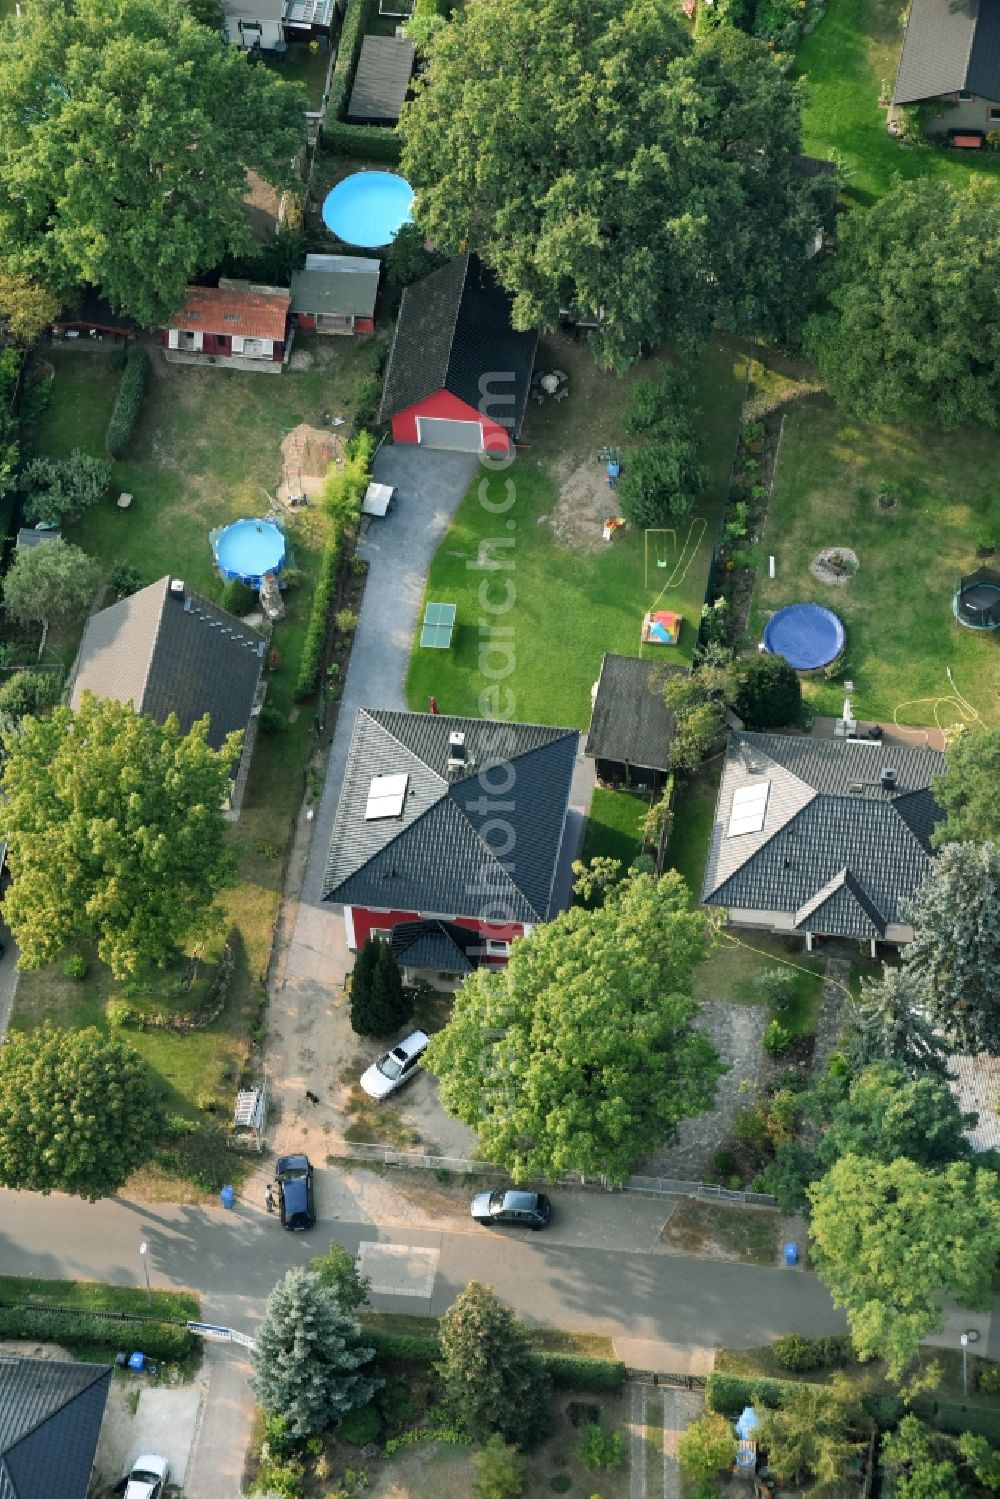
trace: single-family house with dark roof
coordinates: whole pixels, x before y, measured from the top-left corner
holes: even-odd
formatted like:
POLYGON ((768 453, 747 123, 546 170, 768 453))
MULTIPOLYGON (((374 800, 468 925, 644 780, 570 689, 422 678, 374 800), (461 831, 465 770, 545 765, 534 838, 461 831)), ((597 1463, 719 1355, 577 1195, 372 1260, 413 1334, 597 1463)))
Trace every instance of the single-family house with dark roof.
POLYGON ((355 950, 374 934, 392 941, 402 966, 460 975, 479 962, 505 962, 511 942, 554 916, 559 908, 557 877, 579 735, 574 729, 378 709, 359 709, 348 754, 325 873, 323 899, 343 905, 347 944, 355 950))
POLYGON ((77 709, 85 692, 133 704, 136 710, 161 722, 175 713, 182 733, 208 714, 208 742, 218 750, 231 732, 243 733, 242 753, 233 771, 229 810, 237 816, 243 798, 265 691, 263 672, 266 643, 263 636, 215 604, 188 590, 182 580, 165 576, 153 584, 95 614, 87 621, 70 682, 70 704, 77 709))
POLYGON ((890 125, 898 107, 940 100, 942 109, 925 124, 927 131, 939 133, 948 131, 957 144, 981 144, 986 132, 1000 129, 1000 0, 911 0, 890 112, 890 125))
POLYGON ((932 779, 944 770, 944 754, 919 747, 862 740, 827 739, 739 732, 729 736, 701 896, 704 903, 725 908, 731 924, 802 937, 810 950, 817 937, 849 938, 868 943, 874 956, 878 942, 900 945, 913 938, 902 909, 928 875, 932 863, 931 832, 943 813, 931 792, 932 779))
POLYGON ((167 360, 175 362, 208 364, 280 374, 290 341, 289 328, 291 297, 288 289, 224 279, 217 288, 188 286, 182 306, 160 333, 167 360))
POLYGON ((374 316, 381 266, 380 260, 371 257, 307 254, 303 269, 291 277, 291 311, 297 327, 326 334, 349 334, 374 331, 374 316))
POLYGON ((404 290, 384 381, 379 421, 391 421, 393 440, 461 451, 505 453, 519 436, 528 398, 538 336, 537 331, 517 332, 511 322, 512 298, 473 253, 463 254, 404 290))
POLYGON ((678 667, 667 667, 636 658, 606 652, 603 659, 599 678, 593 689, 592 716, 584 753, 595 760, 598 780, 644 789, 660 785, 671 767, 670 751, 676 725, 675 716, 663 698, 663 682, 665 673, 683 671, 678 667))
POLYGON ((414 43, 404 36, 383 36, 369 35, 364 38, 359 56, 346 116, 348 123, 393 126, 397 123, 409 89, 415 58, 414 43))
POLYGON ((4 1357, 0 1359, 0 1499, 86 1499, 113 1372, 109 1366, 40 1358, 4 1357))

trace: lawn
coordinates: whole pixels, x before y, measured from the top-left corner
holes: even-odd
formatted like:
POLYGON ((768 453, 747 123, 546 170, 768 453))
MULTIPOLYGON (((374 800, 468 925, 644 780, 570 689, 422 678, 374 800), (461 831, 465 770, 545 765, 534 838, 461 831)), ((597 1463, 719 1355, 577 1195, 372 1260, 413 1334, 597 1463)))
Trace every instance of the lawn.
POLYGON ((702 766, 694 777, 678 779, 672 811, 672 822, 666 857, 666 868, 674 869, 684 877, 695 900, 700 895, 706 860, 713 828, 715 808, 724 759, 721 754, 702 766))
POLYGON ((808 101, 804 114, 804 150, 823 159, 838 159, 848 170, 843 195, 859 203, 869 203, 889 190, 895 174, 907 179, 928 175, 940 176, 960 185, 975 175, 1000 174, 1000 154, 949 151, 933 146, 906 146, 887 134, 885 109, 877 105, 883 81, 891 91, 897 70, 902 38, 899 0, 828 0, 828 11, 814 33, 804 39, 796 57, 795 72, 806 80, 808 101))
POLYGON ((750 1208, 691 1198, 682 1198, 672 1213, 660 1236, 661 1242, 679 1251, 762 1266, 774 1266, 777 1261, 780 1220, 777 1213, 769 1209, 750 1208))
MULTIPOLYGON (((106 1311, 135 1316, 158 1316, 167 1321, 200 1318, 200 1298, 192 1292, 168 1291, 152 1291, 150 1299, 144 1287, 129 1288, 86 1281, 40 1280, 33 1277, 6 1276, 0 1276, 0 1305, 45 1307, 52 1306, 84 1312, 106 1311)), ((137 1279, 141 1273, 137 1265, 137 1279)))
MULTIPOLYGON (((353 389, 370 368, 372 346, 352 340, 303 341, 298 346, 314 350, 315 362, 309 372, 285 371, 278 377, 166 365, 156 351, 144 411, 127 459, 115 465, 112 496, 125 489, 134 494, 133 507, 122 513, 110 499, 67 529, 67 538, 99 558, 107 568, 121 559, 138 567, 149 582, 167 572, 183 577, 191 588, 218 599, 222 585, 214 573, 208 532, 234 518, 264 513, 281 474, 280 439, 301 420, 318 423, 327 409, 349 416, 353 389)), ((311 710, 294 705, 292 692, 327 521, 310 509, 290 518, 289 541, 302 586, 286 593, 287 614, 273 634, 281 663, 268 677, 268 702, 287 717, 286 732, 259 736, 242 815, 229 834, 239 854, 240 885, 220 900, 223 917, 218 936, 206 946, 194 988, 179 1002, 189 1010, 203 997, 228 927, 232 932, 238 961, 221 1019, 204 1030, 182 1035, 167 1030, 129 1028, 126 1034, 159 1077, 169 1112, 192 1115, 202 1108, 229 1112, 239 1071, 249 1052, 248 1032, 259 1021, 265 971, 283 882, 285 852, 304 787, 304 765, 313 748, 311 710)), ((52 351, 45 356, 55 369, 51 403, 34 437, 34 451, 59 456, 78 446, 102 456, 104 431, 119 379, 102 353, 52 351)), ((12 1025, 29 1030, 47 1016, 61 1024, 105 1026, 104 1003, 121 988, 88 950, 89 972, 82 983, 65 978, 60 964, 20 976, 12 1025)), ((186 962, 148 976, 129 988, 129 1003, 151 1010, 174 1009, 186 962)), ((67 666, 72 661, 80 632, 76 630, 53 639, 67 666)))
POLYGON ((986 723, 1000 723, 1000 659, 995 638, 958 627, 952 613, 952 596, 959 574, 975 567, 977 546, 1000 544, 1000 506, 994 478, 1000 463, 1000 436, 986 432, 926 433, 861 422, 845 416, 824 399, 809 399, 789 409, 768 516, 765 549, 776 556, 776 579, 758 573, 751 623, 751 636, 757 639, 769 612, 799 599, 833 607, 847 626, 846 658, 831 682, 822 676, 804 683, 805 699, 817 713, 838 716, 842 710, 845 680, 853 681, 853 705, 858 718, 918 725, 949 724, 977 713, 986 723), (851 547, 860 559, 857 574, 844 585, 825 585, 813 577, 808 567, 821 548, 851 547), (883 489, 896 499, 891 509, 882 509, 875 498, 883 489), (972 707, 966 710, 952 697, 956 689, 972 707))
POLYGON ((586 863, 600 856, 619 859, 626 868, 642 850, 642 825, 650 804, 649 797, 635 793, 598 787, 594 791, 580 858, 586 863))
MULTIPOLYGON (((668 655, 671 662, 690 660, 696 636, 716 527, 726 492, 745 377, 745 358, 729 344, 715 342, 696 374, 706 461, 712 478, 695 522, 682 528, 668 553, 666 575, 652 563, 646 588, 643 534, 627 530, 608 545, 574 545, 557 538, 548 518, 566 514, 566 500, 559 512, 560 486, 591 467, 599 475, 598 449, 605 443, 623 441, 622 418, 632 380, 655 376, 655 364, 643 364, 625 382, 597 370, 585 345, 562 340, 542 350, 539 363, 557 362, 570 373, 571 397, 564 405, 550 402, 530 412, 517 462, 507 472, 478 477, 460 506, 432 564, 425 597, 458 605, 454 640, 450 654, 414 648, 406 687, 411 708, 422 709, 433 694, 444 713, 497 716, 497 708, 521 721, 584 727, 590 719, 591 690, 606 650, 656 658, 655 647, 640 647, 641 616, 655 601, 684 615, 681 646, 668 655), (484 616, 479 599, 483 580, 493 585, 487 596, 500 593, 498 578, 476 567, 484 543, 505 560, 501 576, 512 584, 513 606, 502 620, 484 616), (663 578, 675 577, 676 587, 662 591, 663 578), (510 632, 489 638, 490 627, 510 632)), ((610 492, 604 514, 614 510, 610 492)))
POLYGON ((766 933, 726 929, 707 959, 695 972, 693 992, 696 999, 703 1001, 723 999, 729 1003, 764 1004, 756 988, 756 980, 761 972, 768 968, 790 965, 796 981, 789 1004, 780 1017, 781 1022, 795 1034, 811 1034, 815 1032, 825 965, 821 957, 806 955, 802 938, 784 938, 766 933))
POLYGON ((330 65, 331 51, 317 45, 315 52, 308 43, 292 43, 283 57, 267 50, 261 54, 263 64, 278 74, 288 82, 301 83, 306 91, 306 110, 317 111, 321 108, 327 71, 330 65))

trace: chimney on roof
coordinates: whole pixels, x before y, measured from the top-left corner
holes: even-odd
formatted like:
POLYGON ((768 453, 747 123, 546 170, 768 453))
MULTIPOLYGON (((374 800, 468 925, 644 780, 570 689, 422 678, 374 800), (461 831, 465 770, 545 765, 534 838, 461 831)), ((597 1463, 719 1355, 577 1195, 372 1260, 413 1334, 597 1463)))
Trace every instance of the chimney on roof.
POLYGON ((888 793, 894 792, 897 788, 897 773, 894 768, 887 767, 883 767, 881 774, 881 785, 883 790, 888 793))
POLYGON ((183 602, 185 597, 185 585, 182 579, 176 578, 171 578, 168 591, 170 597, 183 602))
POLYGON ((461 731, 453 731, 449 733, 447 768, 450 774, 466 767, 466 734, 461 731))

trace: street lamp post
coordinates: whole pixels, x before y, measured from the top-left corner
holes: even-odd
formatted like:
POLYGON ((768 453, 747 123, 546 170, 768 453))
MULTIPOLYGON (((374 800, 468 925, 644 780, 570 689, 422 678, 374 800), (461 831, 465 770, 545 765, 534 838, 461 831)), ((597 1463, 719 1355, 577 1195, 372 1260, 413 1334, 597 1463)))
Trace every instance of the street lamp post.
POLYGON ((968 1391, 967 1368, 969 1337, 968 1332, 962 1332, 960 1339, 962 1355, 963 1398, 967 1398, 968 1391))
POLYGON ((144 1269, 148 1304, 152 1305, 148 1255, 148 1246, 146 1241, 141 1241, 139 1248, 139 1253, 142 1259, 144 1269))

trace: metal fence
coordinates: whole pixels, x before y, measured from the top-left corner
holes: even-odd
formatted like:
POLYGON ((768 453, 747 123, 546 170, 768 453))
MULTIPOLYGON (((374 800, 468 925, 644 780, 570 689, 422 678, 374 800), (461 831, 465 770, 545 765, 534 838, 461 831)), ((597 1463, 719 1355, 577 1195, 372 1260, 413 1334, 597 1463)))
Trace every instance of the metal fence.
MULTIPOLYGON (((777 1198, 767 1194, 725 1188, 711 1184, 674 1179, 633 1175, 621 1184, 612 1183, 605 1177, 588 1177, 578 1173, 569 1173, 556 1179, 553 1184, 588 1188, 656 1197, 690 1197, 757 1207, 777 1207, 777 1198)), ((389 1166, 509 1179, 508 1172, 489 1162, 431 1154, 396 1150, 377 1144, 352 1142, 339 1139, 327 1140, 328 1153, 339 1158, 374 1162, 389 1166)))

